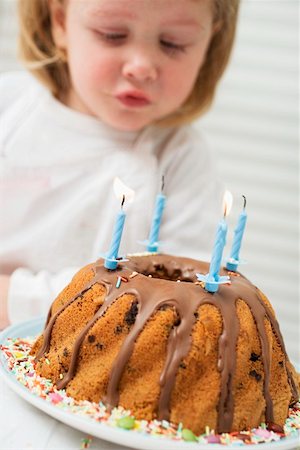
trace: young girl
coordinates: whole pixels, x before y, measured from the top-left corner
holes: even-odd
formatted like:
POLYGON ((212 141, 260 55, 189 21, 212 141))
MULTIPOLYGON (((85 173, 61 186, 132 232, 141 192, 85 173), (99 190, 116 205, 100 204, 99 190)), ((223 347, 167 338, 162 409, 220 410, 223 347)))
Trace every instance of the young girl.
POLYGON ((46 312, 51 301, 79 267, 95 259, 109 248, 112 230, 119 204, 113 193, 113 180, 116 175, 135 192, 134 202, 127 206, 127 216, 120 251, 120 255, 144 250, 137 242, 148 237, 155 199, 164 174, 167 201, 160 232, 161 252, 207 259, 211 250, 216 224, 221 212, 221 189, 216 177, 213 161, 202 136, 187 124, 207 110, 212 101, 216 86, 227 64, 234 38, 239 0, 19 0, 21 56, 38 80, 26 73, 6 74, 0 78, 1 160, 1 203, 0 248, 1 326, 46 312))

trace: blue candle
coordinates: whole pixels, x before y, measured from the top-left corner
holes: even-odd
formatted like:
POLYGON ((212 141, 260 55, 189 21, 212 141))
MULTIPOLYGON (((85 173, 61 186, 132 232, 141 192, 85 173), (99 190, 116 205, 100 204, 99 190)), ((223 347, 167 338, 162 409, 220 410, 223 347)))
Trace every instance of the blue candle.
POLYGON ((125 221, 126 215, 123 209, 123 207, 125 200, 125 194, 121 204, 121 208, 117 215, 114 227, 113 232, 110 248, 105 258, 104 266, 111 270, 116 270, 118 263, 117 259, 123 230, 125 221))
POLYGON ((147 251, 152 252, 157 252, 159 245, 159 234, 162 217, 163 212, 165 205, 166 200, 166 196, 162 193, 164 188, 164 174, 162 177, 161 193, 157 194, 153 217, 150 231, 149 235, 149 239, 142 242, 141 243, 147 246, 147 251))
POLYGON ((236 271, 239 263, 240 262, 239 257, 240 250, 243 236, 247 220, 246 205, 246 198, 247 197, 243 196, 244 200, 244 206, 242 211, 239 217, 237 225, 234 232, 234 236, 230 257, 228 261, 226 266, 228 270, 232 271, 236 271))
POLYGON ((228 229, 227 224, 224 217, 220 222, 218 226, 212 256, 210 264, 209 273, 209 279, 214 280, 218 280, 222 260, 223 250, 225 246, 226 242, 227 230, 228 229))
POLYGON ((219 275, 222 259, 223 251, 226 243, 227 229, 228 229, 227 224, 225 218, 228 214, 230 210, 232 201, 232 197, 229 191, 226 191, 224 197, 224 215, 223 219, 219 223, 217 229, 215 241, 213 249, 212 256, 209 269, 209 273, 205 275, 201 274, 197 274, 197 278, 205 283, 205 289, 210 292, 216 292, 218 289, 218 285, 222 283, 228 283, 230 277, 226 276, 221 276, 219 275))
POLYGON ((159 237, 160 224, 161 224, 163 210, 164 210, 166 198, 162 193, 161 193, 157 195, 156 200, 155 208, 150 231, 147 249, 150 252, 157 252, 159 243, 158 241, 159 237))

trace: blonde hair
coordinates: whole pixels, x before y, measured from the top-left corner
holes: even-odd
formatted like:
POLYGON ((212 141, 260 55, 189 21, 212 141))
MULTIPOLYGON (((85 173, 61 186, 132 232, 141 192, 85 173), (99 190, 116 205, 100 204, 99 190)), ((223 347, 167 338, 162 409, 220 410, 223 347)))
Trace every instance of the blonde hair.
MULTIPOLYGON (((67 60, 63 52, 56 47, 52 36, 49 0, 18 0, 18 9, 20 29, 19 40, 19 53, 27 68, 45 85, 50 89, 54 96, 58 96, 70 88, 70 81, 67 60)), ((215 30, 209 45, 204 63, 200 70, 193 89, 187 99, 180 108, 158 122, 162 126, 178 125, 189 122, 201 115, 210 107, 213 100, 217 85, 228 63, 234 40, 236 29, 239 5, 239 0, 212 0, 214 4, 214 18, 215 30)))

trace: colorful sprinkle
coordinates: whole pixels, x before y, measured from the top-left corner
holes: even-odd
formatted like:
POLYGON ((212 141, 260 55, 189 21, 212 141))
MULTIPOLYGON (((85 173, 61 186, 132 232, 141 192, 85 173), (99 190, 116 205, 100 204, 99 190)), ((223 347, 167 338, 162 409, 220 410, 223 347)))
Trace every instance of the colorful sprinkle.
POLYGON ((220 443, 221 441, 219 436, 217 435, 211 434, 213 435, 208 436, 207 439, 207 443, 211 443, 209 444, 216 443, 220 443))
POLYGON ((182 432, 182 437, 184 441, 197 441, 197 439, 193 432, 191 430, 187 429, 183 429, 182 432))
POLYGON ((117 426, 121 428, 129 430, 133 429, 135 424, 135 420, 134 418, 130 416, 125 416, 127 417, 123 417, 117 421, 117 426))
MULTIPOLYGON (((204 433, 198 436, 188 429, 184 428, 181 423, 177 426, 165 420, 160 421, 156 420, 149 421, 143 420, 137 420, 132 417, 130 412, 120 406, 109 412, 103 403, 94 403, 87 401, 77 401, 66 394, 65 390, 58 390, 51 380, 41 377, 35 372, 35 364, 34 357, 30 355, 30 351, 36 338, 16 339, 9 338, 0 349, 6 360, 7 367, 20 383, 30 390, 32 394, 40 397, 60 409, 112 427, 118 427, 129 430, 133 433, 139 433, 145 435, 157 436, 177 441, 196 442, 201 445, 210 444, 217 444, 235 446, 242 446, 280 441, 284 437, 300 437, 300 402, 289 409, 289 415, 283 429, 276 424, 271 423, 267 425, 263 423, 255 429, 229 433, 217 434, 207 426, 204 433)), ((81 440, 81 449, 88 449, 92 439, 88 437, 81 440)), ((51 362, 46 359, 47 365, 51 362)), ((64 375, 60 374, 60 378, 64 375)))
POLYGON ((55 392, 51 393, 49 393, 49 397, 52 403, 56 404, 61 402, 63 399, 63 397, 57 393, 55 392))
POLYGON ((129 277, 131 279, 138 275, 138 272, 135 271, 133 272, 132 273, 129 277))
POLYGON ((92 441, 93 440, 89 437, 85 438, 84 437, 81 441, 81 445, 80 449, 87 449, 89 448, 92 441))
POLYGON ((120 276, 117 278, 116 286, 117 290, 119 288, 121 284, 122 279, 120 276))

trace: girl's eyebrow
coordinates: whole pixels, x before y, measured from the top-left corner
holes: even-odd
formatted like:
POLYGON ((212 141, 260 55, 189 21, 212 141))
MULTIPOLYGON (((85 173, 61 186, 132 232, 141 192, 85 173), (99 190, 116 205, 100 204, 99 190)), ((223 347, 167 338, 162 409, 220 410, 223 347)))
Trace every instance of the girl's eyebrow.
POLYGON ((182 19, 181 18, 177 19, 168 21, 163 21, 161 24, 164 26, 189 27, 193 27, 198 29, 204 27, 199 22, 193 19, 182 19))
MULTIPOLYGON (((97 21, 103 19, 109 19, 107 20, 113 19, 117 20, 123 19, 132 20, 136 19, 137 15, 128 11, 124 11, 116 13, 115 11, 105 11, 101 10, 102 11, 91 11, 85 16, 90 20, 97 21)), ((177 19, 179 20, 163 21, 160 25, 163 27, 173 29, 171 28, 178 29, 183 28, 188 29, 192 31, 200 30, 200 31, 205 29, 204 25, 194 20, 187 20, 177 19)))
POLYGON ((86 15, 91 17, 104 18, 119 18, 134 19, 138 16, 132 11, 127 10, 129 9, 118 9, 106 7, 101 7, 95 8, 91 7, 91 8, 86 10, 86 15))

